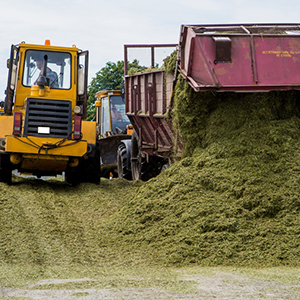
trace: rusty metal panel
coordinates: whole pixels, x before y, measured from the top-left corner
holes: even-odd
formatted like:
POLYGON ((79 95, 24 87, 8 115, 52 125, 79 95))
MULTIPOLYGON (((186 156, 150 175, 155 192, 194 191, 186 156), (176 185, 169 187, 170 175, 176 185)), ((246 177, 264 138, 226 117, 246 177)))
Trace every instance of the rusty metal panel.
MULTIPOLYGON (((143 152, 152 155, 156 155, 164 157, 170 157, 175 138, 172 128, 172 124, 167 120, 165 115, 170 104, 170 99, 172 90, 173 76, 170 74, 166 75, 164 70, 154 70, 150 72, 140 73, 135 75, 125 76, 125 83, 131 92, 126 99, 127 114, 136 132, 138 132, 141 139, 141 147, 143 152)), ((179 147, 183 147, 181 143, 179 147)))
POLYGON ((300 28, 298 24, 250 24, 244 25, 183 25, 179 46, 180 67, 180 71, 182 75, 196 91, 210 90, 221 91, 247 92, 294 89, 300 89, 300 41, 300 28))

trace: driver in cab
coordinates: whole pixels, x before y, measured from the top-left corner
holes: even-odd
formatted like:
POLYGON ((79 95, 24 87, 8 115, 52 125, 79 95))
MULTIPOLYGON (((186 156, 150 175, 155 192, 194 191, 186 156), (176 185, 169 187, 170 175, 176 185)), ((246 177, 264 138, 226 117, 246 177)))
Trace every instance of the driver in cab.
MULTIPOLYGON (((51 69, 47 66, 46 76, 49 80, 50 87, 59 88, 58 83, 58 77, 56 72, 51 69)), ((44 62, 42 58, 37 58, 36 63, 37 68, 40 70, 40 73, 37 79, 34 84, 37 84, 38 79, 39 79, 42 74, 44 62)))

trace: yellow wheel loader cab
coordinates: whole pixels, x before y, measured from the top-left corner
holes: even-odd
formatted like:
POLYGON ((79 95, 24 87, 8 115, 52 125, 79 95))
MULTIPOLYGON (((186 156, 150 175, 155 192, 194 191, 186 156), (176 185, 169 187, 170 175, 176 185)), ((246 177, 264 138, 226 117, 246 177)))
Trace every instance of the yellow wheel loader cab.
POLYGON ((117 176, 117 164, 118 160, 117 153, 119 145, 125 140, 130 140, 133 128, 126 114, 125 101, 124 96, 121 90, 109 90, 107 91, 100 91, 96 93, 97 100, 95 101, 96 113, 97 132, 100 149, 101 166, 102 176, 109 178, 113 173, 113 176, 117 176))
POLYGON ((23 173, 29 173, 39 177, 65 174, 65 178, 68 183, 75 184, 83 181, 100 183, 100 157, 96 134, 96 122, 85 121, 87 106, 88 52, 79 50, 76 46, 68 47, 51 46, 48 40, 42 45, 35 45, 23 43, 11 46, 11 53, 8 62, 8 80, 3 110, 0 114, 0 181, 10 183, 13 169, 23 173))

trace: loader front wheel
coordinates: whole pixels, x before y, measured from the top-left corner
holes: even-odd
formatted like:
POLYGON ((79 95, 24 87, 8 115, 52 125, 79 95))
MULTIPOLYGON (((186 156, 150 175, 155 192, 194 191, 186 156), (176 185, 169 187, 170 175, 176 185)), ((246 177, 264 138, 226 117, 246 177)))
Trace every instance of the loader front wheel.
POLYGON ((80 172, 75 168, 68 168, 65 173, 65 182, 72 185, 76 185, 80 183, 80 172))
POLYGON ((81 182, 88 182, 98 184, 100 184, 101 171, 100 158, 100 153, 99 144, 97 144, 95 148, 94 156, 84 160, 82 162, 80 165, 80 172, 81 182))
POLYGON ((12 184, 12 170, 8 169, 1 169, 0 172, 0 182, 3 182, 8 184, 8 185, 12 184))
POLYGON ((100 184, 101 171, 100 166, 100 159, 99 155, 95 155, 95 157, 91 158, 88 159, 86 163, 83 167, 81 173, 81 181, 84 182, 88 182, 98 184, 100 184))
POLYGON ((99 157, 94 157, 96 158, 82 159, 78 167, 72 168, 70 167, 66 170, 65 175, 65 181, 68 183, 72 185, 76 185, 82 182, 88 182, 98 184, 100 184, 100 160, 96 159, 99 157))
POLYGON ((65 173, 65 181, 70 184, 72 185, 76 185, 80 183, 81 182, 88 182, 98 184, 100 184, 101 169, 100 162, 100 155, 99 146, 97 143, 95 150, 94 155, 95 156, 84 159, 84 158, 79 159, 79 165, 75 167, 68 167, 65 173))
POLYGON ((6 183, 10 185, 12 182, 12 169, 10 166, 10 160, 8 155, 3 154, 1 155, 0 156, 0 182, 2 182, 6 183))

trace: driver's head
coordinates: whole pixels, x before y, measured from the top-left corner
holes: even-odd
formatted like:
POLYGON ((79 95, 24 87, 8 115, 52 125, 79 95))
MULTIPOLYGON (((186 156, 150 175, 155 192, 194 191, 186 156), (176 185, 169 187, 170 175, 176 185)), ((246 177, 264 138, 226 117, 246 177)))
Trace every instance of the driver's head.
POLYGON ((36 61, 36 64, 37 68, 41 70, 43 67, 43 61, 40 59, 36 61))

